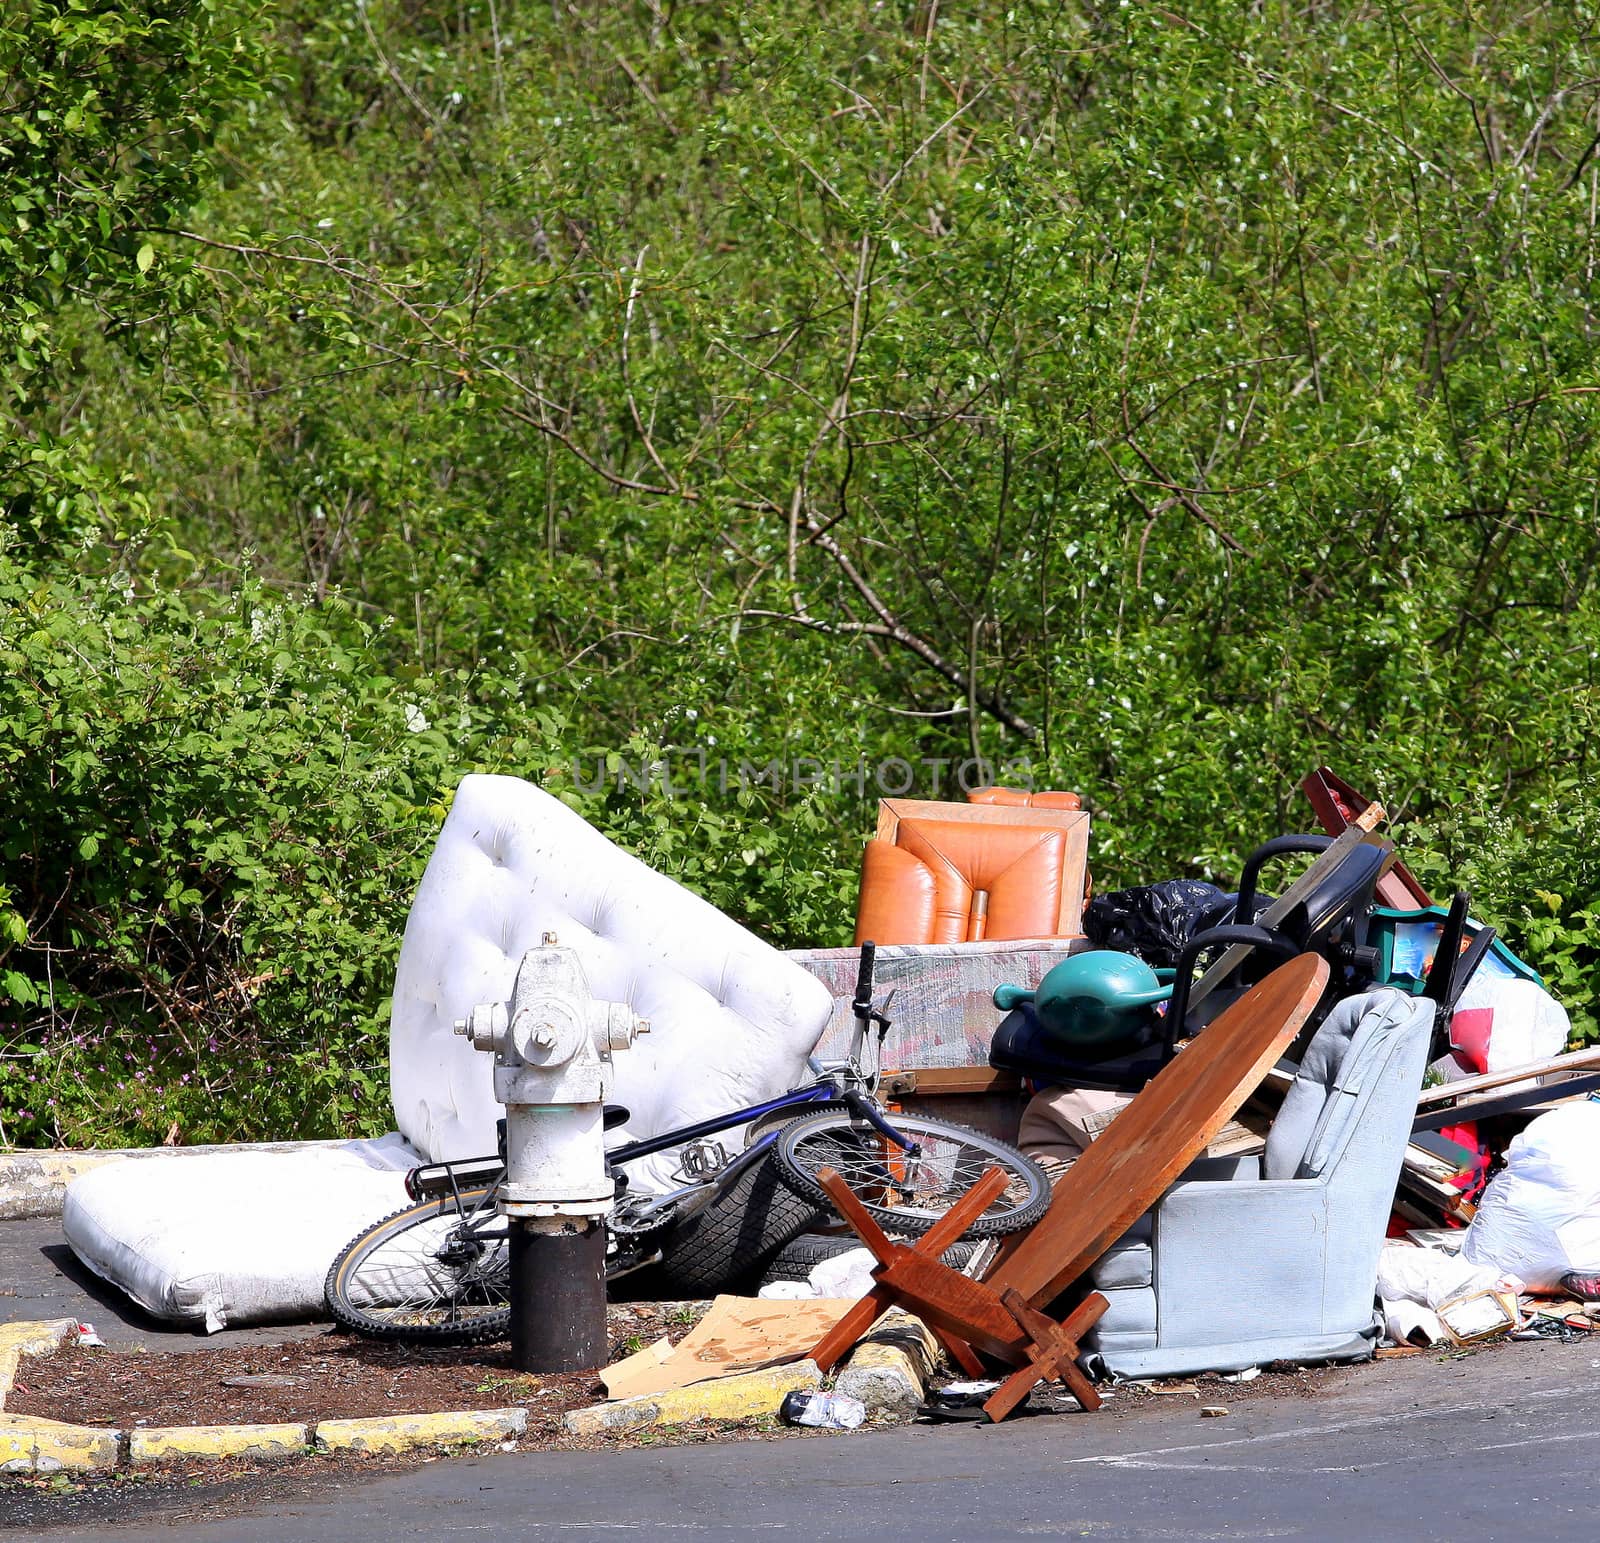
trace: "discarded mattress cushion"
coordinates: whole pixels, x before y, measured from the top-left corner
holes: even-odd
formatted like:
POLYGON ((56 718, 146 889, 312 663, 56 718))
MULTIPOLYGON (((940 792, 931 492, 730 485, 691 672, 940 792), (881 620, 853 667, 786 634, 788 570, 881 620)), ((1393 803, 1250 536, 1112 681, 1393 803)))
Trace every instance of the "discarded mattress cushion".
MULTIPOLYGON (((507 1000, 521 959, 548 931, 577 953, 596 998, 624 1002, 652 1022, 651 1033, 616 1058, 613 1100, 631 1111, 631 1119, 608 1138, 613 1146, 775 1096, 806 1078, 806 1061, 829 1019, 832 1001, 826 985, 699 897, 619 848, 557 799, 519 778, 475 774, 462 780, 414 900, 397 969, 391 1028, 391 1088, 398 1129, 433 1161, 491 1154, 501 1107, 493 1098, 490 1060, 453 1033, 453 1023, 478 1004, 507 1000)), ((678 1159, 668 1152, 632 1165, 630 1176, 641 1188, 669 1188, 678 1159)))
POLYGON ((292 1152, 234 1152, 135 1159, 99 1167, 73 1180, 66 1190, 62 1230, 79 1259, 157 1318, 217 1331, 231 1324, 322 1318, 324 1279, 335 1256, 356 1234, 381 1217, 406 1205, 404 1172, 421 1159, 397 1134, 292 1152))

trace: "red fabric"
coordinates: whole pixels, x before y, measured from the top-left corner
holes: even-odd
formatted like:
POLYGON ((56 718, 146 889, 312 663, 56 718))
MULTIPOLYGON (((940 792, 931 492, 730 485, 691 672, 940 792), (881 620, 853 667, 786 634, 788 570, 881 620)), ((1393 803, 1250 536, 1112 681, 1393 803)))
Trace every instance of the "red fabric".
MULTIPOLYGON (((1445 1140, 1454 1142, 1475 1154, 1472 1164, 1450 1181, 1468 1203, 1476 1203, 1488 1182, 1492 1154, 1487 1144, 1480 1139, 1476 1122, 1466 1122, 1462 1124, 1442 1128, 1439 1133, 1445 1140)), ((1457 1221, 1447 1219, 1451 1225, 1462 1225, 1457 1221)))
POLYGON ((1457 1058, 1469 1064, 1473 1071, 1480 1074, 1487 1071, 1487 1057, 1494 1019, 1494 1008, 1458 1009, 1452 1017, 1450 1035, 1452 1049, 1457 1052, 1457 1058))

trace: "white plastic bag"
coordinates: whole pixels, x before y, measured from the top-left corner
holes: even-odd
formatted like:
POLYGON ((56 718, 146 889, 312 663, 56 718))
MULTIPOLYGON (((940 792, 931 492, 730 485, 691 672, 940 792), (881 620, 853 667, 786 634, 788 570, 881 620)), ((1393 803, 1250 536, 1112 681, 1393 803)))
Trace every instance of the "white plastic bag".
POLYGON ((865 1247, 855 1247, 820 1261, 809 1273, 809 1284, 820 1298, 853 1298, 866 1295, 875 1285, 871 1272, 878 1260, 865 1247))
POLYGON ((1502 1272, 1496 1267, 1464 1260, 1457 1254, 1399 1243, 1386 1243, 1380 1251, 1377 1274, 1377 1293, 1386 1305, 1407 1301, 1433 1310, 1456 1297, 1496 1286, 1502 1272))
POLYGON ((1514 1273, 1534 1288, 1555 1289, 1566 1271, 1600 1271, 1600 1103, 1584 1100, 1562 1106, 1535 1119, 1508 1147, 1506 1169, 1488 1185, 1462 1248, 1462 1256, 1472 1263, 1514 1273))
MULTIPOLYGON (((1455 1029, 1451 1037, 1460 1045, 1486 1036, 1485 1071, 1496 1073, 1554 1057, 1562 1052, 1570 1033, 1570 1019, 1564 1008, 1543 988, 1530 980, 1507 978, 1480 968, 1463 992, 1455 1010, 1455 1029)), ((1503 1092, 1531 1085, 1524 1083, 1509 1085, 1503 1092)))

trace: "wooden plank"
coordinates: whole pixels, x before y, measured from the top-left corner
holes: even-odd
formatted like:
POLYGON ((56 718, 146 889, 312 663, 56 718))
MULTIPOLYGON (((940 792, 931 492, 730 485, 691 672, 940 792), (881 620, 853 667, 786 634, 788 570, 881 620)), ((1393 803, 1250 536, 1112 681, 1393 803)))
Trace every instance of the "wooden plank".
POLYGON ((1438 1108, 1418 1114, 1411 1128, 1414 1135, 1456 1124, 1515 1115, 1527 1122, 1569 1101, 1600 1095, 1600 1072, 1505 1094, 1488 1093, 1447 1108, 1438 1108))
MULTIPOLYGON (((1319 767, 1302 780, 1301 786, 1328 835, 1338 836, 1346 830, 1355 811, 1368 805, 1368 800, 1326 767, 1319 767)), ((1432 901, 1426 890, 1401 861, 1397 861, 1378 881, 1375 892, 1379 903, 1399 911, 1430 907, 1432 901)))
POLYGON ((950 1096, 968 1094, 1016 1093, 1021 1091, 1021 1079, 1016 1073, 985 1066, 915 1067, 885 1073, 882 1091, 889 1095, 950 1096))
MULTIPOLYGON (((1315 858, 1302 875, 1255 920, 1255 924, 1269 929, 1281 922, 1358 846, 1362 845, 1384 817, 1384 809, 1375 803, 1368 806, 1333 844, 1315 858)), ((1251 946, 1241 944, 1228 947, 1190 990, 1188 1005, 1192 1010, 1253 953, 1251 946)))
POLYGON ((1041 1306, 1081 1276, 1172 1183, 1243 1104, 1302 1027, 1326 986, 1330 968, 1320 956, 1306 953, 1285 964, 1234 1002, 1150 1081, 1058 1182, 1048 1212, 984 1280, 997 1295, 1010 1287, 1041 1306))
MULTIPOLYGON (((1424 1089, 1417 1099, 1418 1109, 1453 1100, 1482 1089, 1500 1087, 1512 1083, 1590 1067, 1600 1067, 1600 1046, 1594 1046, 1546 1060, 1466 1078, 1424 1089)), ((1551 1085, 1553 1091, 1559 1089, 1558 1083, 1551 1085)))

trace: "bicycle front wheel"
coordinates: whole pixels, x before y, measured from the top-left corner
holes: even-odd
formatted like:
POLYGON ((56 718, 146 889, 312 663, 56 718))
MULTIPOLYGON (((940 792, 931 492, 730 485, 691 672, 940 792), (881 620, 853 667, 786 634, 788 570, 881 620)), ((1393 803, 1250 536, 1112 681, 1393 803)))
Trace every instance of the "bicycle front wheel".
POLYGON ((331 1265, 325 1284, 326 1301, 337 1322, 366 1336, 422 1345, 471 1344, 503 1338, 510 1332, 508 1222, 495 1211, 493 1188, 478 1188, 408 1207, 375 1224, 352 1240, 331 1265))
POLYGON ((916 1115, 895 1113, 884 1118, 910 1145, 899 1147, 866 1121, 854 1119, 847 1111, 827 1109, 791 1121, 779 1134, 773 1154, 786 1183, 808 1198, 830 1204, 816 1174, 826 1167, 837 1171, 884 1230, 912 1237, 924 1234, 993 1166, 1006 1175, 1006 1188, 964 1234, 968 1238, 1001 1236, 1030 1226, 1048 1207, 1051 1191, 1047 1177, 1034 1161, 1003 1141, 952 1123, 916 1115))

